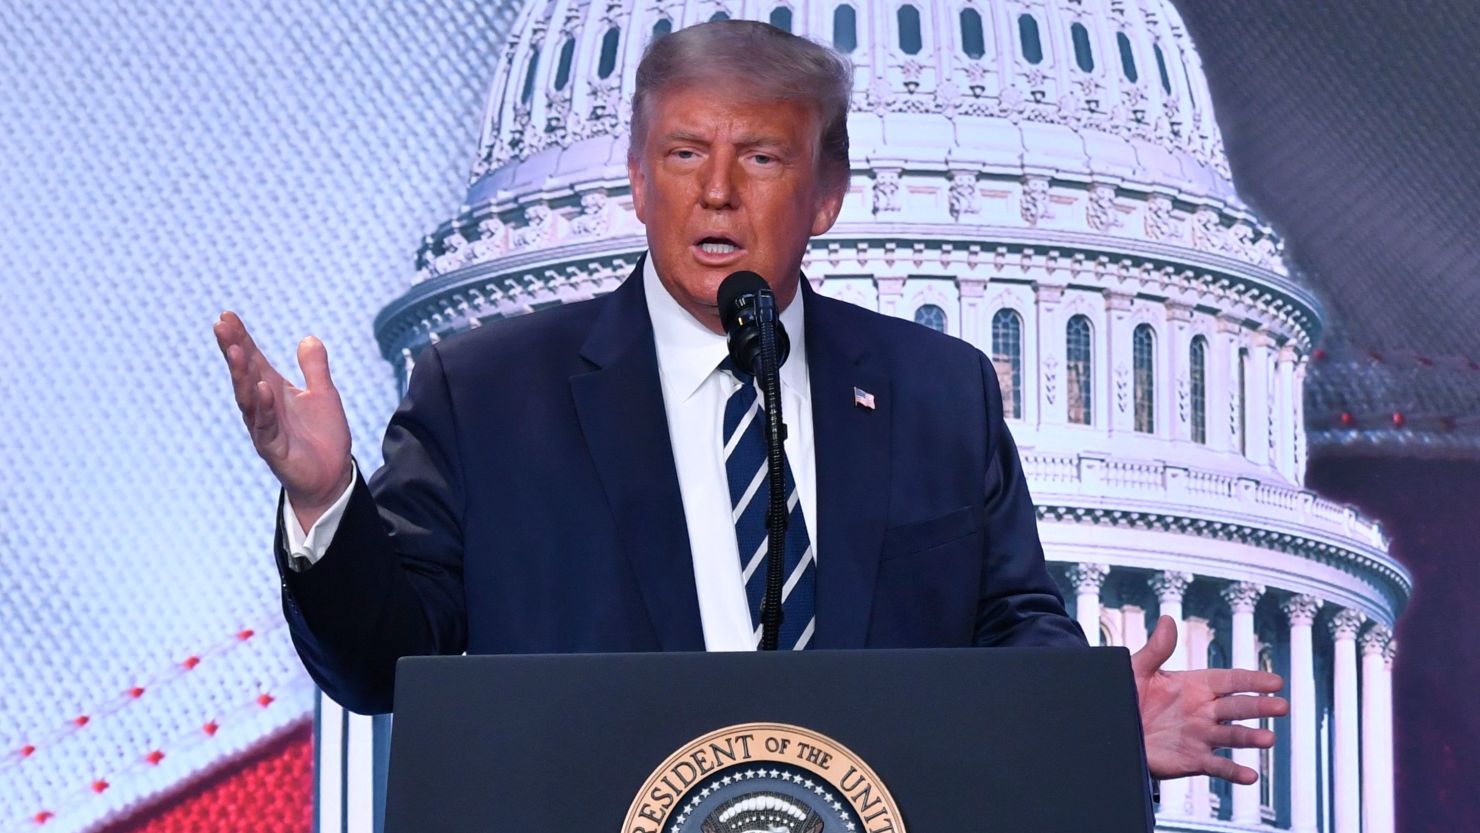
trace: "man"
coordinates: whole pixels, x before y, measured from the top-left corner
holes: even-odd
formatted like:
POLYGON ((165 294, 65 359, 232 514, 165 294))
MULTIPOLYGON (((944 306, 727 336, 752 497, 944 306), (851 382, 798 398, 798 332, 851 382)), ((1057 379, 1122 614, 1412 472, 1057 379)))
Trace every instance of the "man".
MULTIPOLYGON (((215 328, 253 444, 284 486, 277 541, 286 615, 306 667, 331 696, 357 711, 389 710, 395 659, 411 654, 755 648, 766 488, 754 465, 760 428, 752 380, 727 364, 715 295, 725 276, 745 268, 768 279, 795 348, 781 375, 789 462, 785 647, 1082 646, 1085 640, 1046 573, 1032 506, 989 361, 967 343, 814 294, 799 273, 807 242, 836 221, 847 186, 849 67, 836 53, 763 24, 734 21, 692 27, 654 42, 639 67, 628 165, 636 214, 646 226, 650 254, 611 295, 487 326, 425 350, 385 437, 385 465, 366 485, 352 465, 348 427, 321 343, 309 337, 298 348, 306 386, 292 387, 267 363, 236 316, 225 313, 215 328)), ((1234 695, 1279 690, 1279 677, 1252 671, 1159 672, 1176 639, 1166 618, 1134 661, 1152 773, 1164 778, 1203 772, 1250 784, 1256 773, 1212 753, 1219 746, 1270 746, 1272 734, 1226 722, 1285 713, 1283 699, 1234 695)))

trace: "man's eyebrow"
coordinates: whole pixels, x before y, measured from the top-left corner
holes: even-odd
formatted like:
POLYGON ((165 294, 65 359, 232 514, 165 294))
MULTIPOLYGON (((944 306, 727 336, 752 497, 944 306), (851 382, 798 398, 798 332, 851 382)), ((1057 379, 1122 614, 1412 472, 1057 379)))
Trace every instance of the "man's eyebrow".
MULTIPOLYGON (((765 134, 742 134, 737 139, 736 144, 744 148, 766 148, 779 150, 788 148, 789 144, 783 137, 765 134)), ((710 144, 710 138, 697 131, 682 128, 678 128, 665 134, 665 138, 669 141, 686 142, 705 145, 710 144)))
POLYGON ((783 137, 763 134, 742 134, 738 139, 737 144, 746 148, 767 148, 779 150, 789 148, 789 144, 783 137))
POLYGON ((690 142, 698 144, 708 144, 708 138, 696 131, 681 128, 670 131, 664 135, 668 141, 677 141, 690 142))

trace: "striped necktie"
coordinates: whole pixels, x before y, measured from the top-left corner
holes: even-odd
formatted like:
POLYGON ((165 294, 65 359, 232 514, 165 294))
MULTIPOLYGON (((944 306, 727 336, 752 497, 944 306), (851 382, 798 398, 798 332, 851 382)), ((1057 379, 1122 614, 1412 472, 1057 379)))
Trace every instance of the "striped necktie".
MULTIPOLYGON (((741 384, 727 400, 723 426, 725 463, 743 579, 751 613, 755 645, 759 645, 762 632, 760 610, 766 585, 768 537, 766 515, 770 500, 763 408, 753 376, 737 368, 729 357, 719 367, 741 384)), ((784 470, 789 518, 784 561, 783 618, 777 646, 784 650, 799 650, 809 646, 815 629, 815 590, 816 562, 789 463, 784 470)))

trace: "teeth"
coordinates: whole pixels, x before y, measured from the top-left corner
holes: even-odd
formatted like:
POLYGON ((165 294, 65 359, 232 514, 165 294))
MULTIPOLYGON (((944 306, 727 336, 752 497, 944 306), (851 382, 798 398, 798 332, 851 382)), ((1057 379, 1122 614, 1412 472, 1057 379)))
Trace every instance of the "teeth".
POLYGON ((714 254, 727 254, 735 251, 739 248, 732 244, 727 243, 707 242, 701 244, 700 247, 704 252, 714 254))

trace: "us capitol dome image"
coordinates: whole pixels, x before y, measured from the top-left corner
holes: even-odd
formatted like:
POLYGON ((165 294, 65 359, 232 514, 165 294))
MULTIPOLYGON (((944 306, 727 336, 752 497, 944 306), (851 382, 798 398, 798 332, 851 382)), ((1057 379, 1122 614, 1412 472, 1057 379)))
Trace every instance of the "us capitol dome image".
POLYGON ((631 272, 647 243, 633 211, 625 164, 635 71, 647 43, 685 26, 725 17, 761 20, 836 48, 854 63, 851 183, 838 224, 809 245, 803 273, 818 292, 958 336, 991 356, 1037 508, 1044 549, 1071 609, 1092 641, 1137 650, 1159 614, 1177 619, 1181 638, 1168 668, 1248 667, 1284 674, 1293 713, 1267 725, 1279 734, 1274 750, 1233 753, 1263 776, 1250 787, 1198 777, 1162 783, 1158 830, 1392 831, 1394 827, 1391 675, 1394 625, 1413 583, 1376 522, 1307 488, 1306 377, 1326 317, 1314 291, 1284 259, 1282 240, 1238 197, 1197 51, 1168 0, 953 0, 946 2, 694 0, 527 0, 507 22, 465 198, 416 251, 412 284, 375 319, 375 336, 403 387, 421 349, 457 332, 609 292, 631 272))

